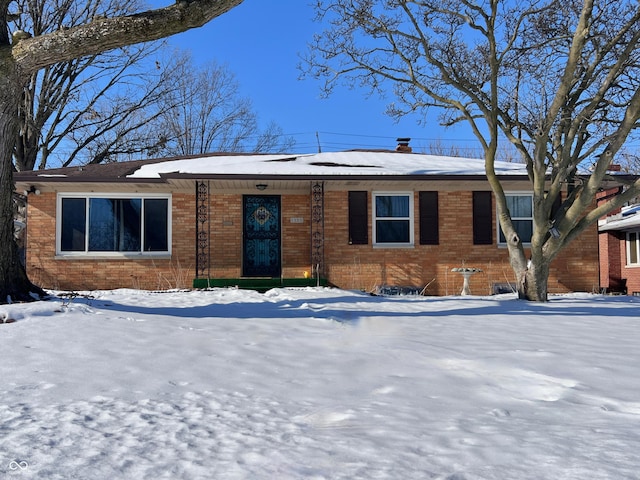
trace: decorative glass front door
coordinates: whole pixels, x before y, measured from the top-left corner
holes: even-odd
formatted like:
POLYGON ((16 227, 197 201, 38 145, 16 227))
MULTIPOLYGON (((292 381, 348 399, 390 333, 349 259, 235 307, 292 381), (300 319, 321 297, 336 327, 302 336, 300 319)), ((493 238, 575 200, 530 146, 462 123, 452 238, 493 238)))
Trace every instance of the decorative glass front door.
POLYGON ((281 273, 281 235, 280 196, 264 196, 244 195, 243 200, 244 223, 243 228, 244 235, 243 248, 243 276, 250 277, 279 277, 281 273))

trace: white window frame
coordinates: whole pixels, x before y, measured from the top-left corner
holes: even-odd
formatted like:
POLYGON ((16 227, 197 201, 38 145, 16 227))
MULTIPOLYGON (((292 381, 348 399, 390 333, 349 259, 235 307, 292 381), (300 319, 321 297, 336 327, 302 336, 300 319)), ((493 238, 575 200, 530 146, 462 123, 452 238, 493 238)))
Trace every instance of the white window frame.
MULTIPOLYGON (((92 192, 61 192, 57 194, 56 205, 56 257, 65 258, 93 258, 97 257, 104 258, 138 258, 143 257, 170 258, 172 250, 172 194, 152 194, 100 192, 96 193, 92 192), (89 219, 89 209, 87 208, 85 213, 86 217, 85 246, 85 251, 62 251, 62 200, 69 198, 81 198, 87 200, 94 198, 119 199, 167 199, 167 235, 168 251, 160 251, 146 252, 141 249, 140 251, 117 252, 113 251, 89 251, 88 233, 89 219)), ((142 245, 144 245, 144 220, 141 226, 142 245)))
MULTIPOLYGON (((531 221, 532 229, 532 236, 534 224, 533 220, 533 193, 529 191, 508 191, 510 192, 505 192, 505 196, 525 196, 530 197, 531 201, 531 205, 532 217, 511 217, 512 220, 527 220, 531 221)), ((501 241, 501 229, 500 222, 496 220, 497 238, 497 242, 499 246, 505 246, 507 245, 506 241, 501 241)), ((529 241, 521 243, 524 245, 529 245, 532 243, 529 241)), ((496 219, 500 218, 496 206, 496 219)))
POLYGON ((640 267, 640 231, 628 231, 625 236, 626 266, 633 267, 640 267), (632 242, 630 237, 635 235, 635 251, 636 261, 632 263, 631 258, 632 242))
POLYGON ((414 247, 414 191, 374 191, 371 198, 372 204, 371 212, 372 218, 372 232, 373 246, 379 248, 409 248, 414 247), (397 242, 393 243, 387 242, 378 242, 377 237, 377 220, 407 220, 409 223, 409 242, 397 242), (379 196, 400 196, 408 198, 409 206, 409 217, 378 217, 376 214, 376 198, 379 196))

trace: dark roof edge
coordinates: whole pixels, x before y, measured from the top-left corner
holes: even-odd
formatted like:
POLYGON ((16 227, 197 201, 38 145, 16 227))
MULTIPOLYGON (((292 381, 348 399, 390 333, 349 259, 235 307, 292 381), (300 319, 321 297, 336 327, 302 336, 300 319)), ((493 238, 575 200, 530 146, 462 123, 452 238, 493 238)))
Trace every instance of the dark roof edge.
POLYGON ((166 180, 162 178, 114 177, 94 176, 72 176, 36 175, 38 174, 31 175, 14 173, 14 182, 30 183, 129 183, 133 184, 138 183, 166 183, 166 180))

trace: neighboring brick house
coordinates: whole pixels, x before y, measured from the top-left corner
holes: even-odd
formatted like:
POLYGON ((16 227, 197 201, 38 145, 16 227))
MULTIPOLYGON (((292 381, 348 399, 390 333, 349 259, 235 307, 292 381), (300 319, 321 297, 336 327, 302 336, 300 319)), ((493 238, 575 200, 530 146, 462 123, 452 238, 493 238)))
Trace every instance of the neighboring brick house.
MULTIPOLYGON (((624 293, 640 295, 640 204, 633 204, 622 208, 601 219, 599 223, 600 263, 600 284, 603 292, 612 293, 624 293)), ((620 189, 611 189, 601 192, 598 198, 604 200, 618 193, 620 189)))
MULTIPOLYGON (((331 284, 341 288, 371 291, 381 286, 415 286, 432 295, 459 294, 463 278, 451 269, 466 266, 483 270, 470 279, 473 294, 488 294, 515 281, 496 219, 496 206, 480 160, 387 151, 352 151, 301 155, 220 155, 140 161, 15 173, 17 192, 28 192, 26 266, 31 280, 46 288, 72 290, 127 288, 159 289, 229 285, 254 286, 331 284)), ((549 282, 549 292, 592 291, 599 289, 597 228, 594 224, 553 262, 549 282)), ((532 198, 524 165, 501 163, 495 166, 506 190, 517 227, 524 238, 532 232, 532 198)))

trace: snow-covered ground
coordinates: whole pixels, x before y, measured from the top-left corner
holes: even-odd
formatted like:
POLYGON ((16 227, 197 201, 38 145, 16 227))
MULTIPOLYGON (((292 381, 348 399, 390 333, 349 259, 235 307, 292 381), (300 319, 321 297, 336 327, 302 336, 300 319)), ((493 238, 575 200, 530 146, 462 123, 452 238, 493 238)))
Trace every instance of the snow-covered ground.
POLYGON ((220 290, 154 293, 129 290, 91 292, 92 297, 0 306, 0 316, 16 322, 0 325, 0 478, 14 479, 419 479, 464 480, 489 479, 640 479, 640 298, 581 295, 555 296, 546 304, 525 303, 510 297, 377 297, 332 289, 271 290, 265 294, 227 289, 220 290))

